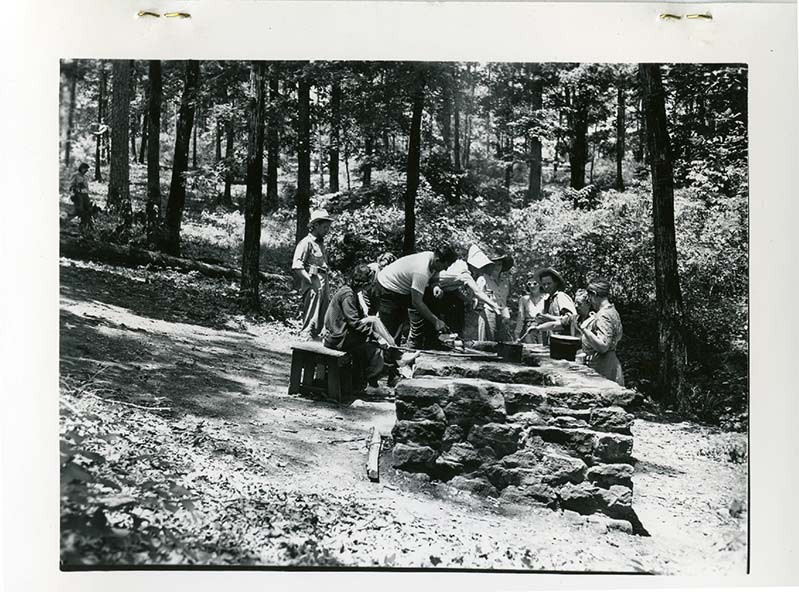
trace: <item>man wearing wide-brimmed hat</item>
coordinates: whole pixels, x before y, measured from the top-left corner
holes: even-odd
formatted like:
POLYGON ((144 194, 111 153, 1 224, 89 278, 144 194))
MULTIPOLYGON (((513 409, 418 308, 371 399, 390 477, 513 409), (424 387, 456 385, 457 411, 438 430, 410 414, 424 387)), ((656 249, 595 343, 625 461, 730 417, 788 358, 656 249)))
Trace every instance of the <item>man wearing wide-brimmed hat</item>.
MULTIPOLYGON (((548 267, 538 271, 537 275, 541 288, 546 292, 547 296, 544 306, 544 312, 538 314, 536 318, 539 323, 543 323, 551 321, 559 321, 566 315, 576 315, 576 307, 571 297, 564 292, 565 284, 562 276, 553 268, 548 267)), ((547 333, 565 333, 566 330, 563 325, 559 323, 547 333)))
POLYGON ((309 234, 298 242, 295 251, 292 266, 292 270, 300 284, 300 288, 302 295, 302 333, 313 339, 318 339, 322 329, 326 310, 329 302, 328 263, 323 238, 328 233, 332 220, 331 216, 324 210, 316 210, 311 213, 309 224, 309 234))

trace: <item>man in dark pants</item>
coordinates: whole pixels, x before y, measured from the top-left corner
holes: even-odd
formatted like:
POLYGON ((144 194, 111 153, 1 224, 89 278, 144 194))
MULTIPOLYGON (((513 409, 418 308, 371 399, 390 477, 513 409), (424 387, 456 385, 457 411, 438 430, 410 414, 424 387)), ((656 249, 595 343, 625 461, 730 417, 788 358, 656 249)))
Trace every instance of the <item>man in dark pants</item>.
POLYGON ((399 338, 399 331, 406 319, 410 321, 411 328, 408 338, 408 348, 419 349, 423 347, 423 336, 418 330, 425 320, 431 324, 437 333, 447 332, 448 328, 445 322, 432 313, 424 301, 424 295, 431 278, 437 273, 447 268, 457 259, 457 254, 451 246, 442 246, 433 251, 425 251, 400 258, 378 272, 376 286, 380 301, 378 307, 380 319, 395 340, 399 338))

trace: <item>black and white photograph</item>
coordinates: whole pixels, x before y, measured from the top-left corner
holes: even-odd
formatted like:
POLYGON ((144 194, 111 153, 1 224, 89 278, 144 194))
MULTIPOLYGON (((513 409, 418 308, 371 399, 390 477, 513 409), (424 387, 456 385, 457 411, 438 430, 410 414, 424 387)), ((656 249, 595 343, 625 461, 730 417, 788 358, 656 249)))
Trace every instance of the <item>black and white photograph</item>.
POLYGON ((216 567, 221 568, 744 576, 749 560, 750 248, 748 68, 746 63, 615 63, 455 61, 248 61, 62 58, 59 65, 59 348, 60 569, 64 571, 216 567))

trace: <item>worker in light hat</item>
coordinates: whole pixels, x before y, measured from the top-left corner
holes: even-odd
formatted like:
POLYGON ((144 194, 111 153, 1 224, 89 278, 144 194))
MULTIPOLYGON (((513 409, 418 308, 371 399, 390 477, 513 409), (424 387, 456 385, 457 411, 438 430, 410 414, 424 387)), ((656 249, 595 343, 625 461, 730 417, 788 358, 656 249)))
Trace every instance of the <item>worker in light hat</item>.
POLYGON ((309 234, 300 240, 296 246, 292 264, 292 271, 299 282, 302 295, 302 326, 301 333, 314 340, 318 340, 323 327, 325 315, 329 301, 328 265, 324 239, 329 231, 333 218, 324 210, 316 210, 311 213, 309 224, 309 234))

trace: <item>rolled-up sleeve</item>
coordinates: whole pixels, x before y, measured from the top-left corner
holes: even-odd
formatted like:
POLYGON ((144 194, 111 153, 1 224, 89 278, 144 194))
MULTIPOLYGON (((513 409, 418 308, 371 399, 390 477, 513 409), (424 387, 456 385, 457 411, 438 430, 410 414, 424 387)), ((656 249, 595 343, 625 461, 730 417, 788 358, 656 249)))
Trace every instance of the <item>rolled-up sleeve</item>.
POLYGON ((305 263, 307 259, 308 241, 303 238, 296 246, 293 258, 292 265, 293 270, 305 269, 305 263))
POLYGON ((614 329, 612 321, 606 315, 597 315, 594 325, 593 331, 600 345, 602 345, 595 348, 602 353, 607 352, 613 337, 614 329))

